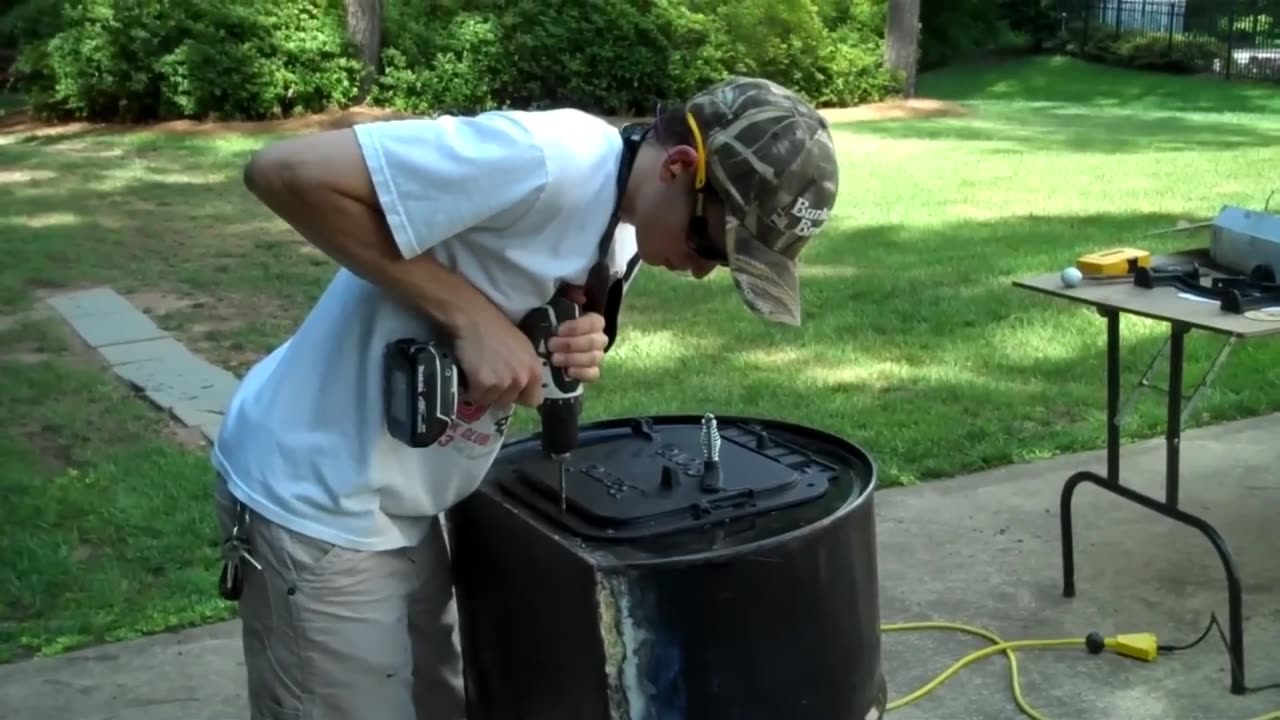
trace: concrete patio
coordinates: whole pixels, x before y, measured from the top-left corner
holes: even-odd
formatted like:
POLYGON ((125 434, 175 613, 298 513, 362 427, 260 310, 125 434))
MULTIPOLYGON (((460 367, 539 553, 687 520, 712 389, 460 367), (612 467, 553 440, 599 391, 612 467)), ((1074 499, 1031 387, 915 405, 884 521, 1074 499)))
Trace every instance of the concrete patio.
MULTIPOLYGON (((1089 632, 1156 632, 1161 643, 1182 644, 1199 637, 1213 611, 1226 626, 1226 593, 1219 559, 1199 533, 1132 506, 1108 501, 1109 496, 1085 484, 1079 492, 1076 517, 1078 598, 1062 598, 1057 506, 1060 483, 1077 468, 1103 468, 1102 454, 1088 453, 884 492, 877 496, 884 622, 943 620, 982 626, 1007 639, 1082 637, 1089 632)), ((0 667, 0 716, 10 720, 169 720, 227 720, 245 718, 237 626, 235 622, 0 667)), ((1280 435, 1280 415, 1186 432, 1184 446, 1184 507, 1215 522, 1231 542, 1244 577, 1248 682, 1254 687, 1280 681, 1280 608, 1278 604, 1280 535, 1267 530, 1280 500, 1275 451, 1266 448, 1280 435)), ((1147 663, 1107 654, 1095 657, 1076 649, 1031 650, 1018 653, 1024 697, 1050 719, 1093 717, 1176 720, 1246 720, 1280 708, 1280 689, 1235 697, 1229 693, 1228 656, 1215 630, 1199 647, 1147 663)), ((927 697, 887 715, 894 720, 1020 718, 1011 695, 1007 661, 997 655, 965 669, 927 697)), ((884 663, 893 699, 908 694, 984 642, 958 633, 931 631, 885 635, 884 663)), ((1163 443, 1155 441, 1127 448, 1121 465, 1131 483, 1150 490, 1159 487, 1163 470, 1163 443)))

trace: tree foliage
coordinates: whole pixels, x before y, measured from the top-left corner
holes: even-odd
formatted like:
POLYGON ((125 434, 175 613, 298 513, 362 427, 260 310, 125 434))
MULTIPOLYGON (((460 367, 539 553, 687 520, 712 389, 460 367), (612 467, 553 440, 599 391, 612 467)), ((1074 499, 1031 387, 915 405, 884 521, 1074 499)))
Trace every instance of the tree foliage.
MULTIPOLYGON (((790 86, 820 106, 854 105, 902 94, 907 78, 887 67, 911 67, 903 58, 886 62, 887 0, 381 0, 378 30, 346 14, 351 5, 374 6, 373 0, 48 0, 18 0, 0 19, 0 46, 21 48, 12 73, 39 113, 48 117, 100 120, 148 120, 174 118, 272 118, 345 107, 360 101, 414 113, 475 112, 493 108, 571 106, 607 114, 648 114, 660 103, 681 99, 731 72, 764 76, 790 86), (377 44, 376 57, 364 57, 351 32, 377 44)), ((1210 40, 1184 37, 1158 39, 1126 33, 1080 32, 1086 0, 919 0, 918 72, 991 52, 1062 52, 1100 62, 1181 72, 1203 71, 1218 53, 1210 40)), ((1215 22, 1204 1, 1188 6, 1187 24, 1203 31, 1215 22)), ((1240 19, 1258 36, 1271 29, 1269 17, 1240 19)))
MULTIPOLYGON (((895 95, 902 86, 883 64, 883 0, 383 0, 379 63, 367 99, 377 105, 419 113, 473 112, 502 107, 576 106, 591 111, 615 114, 648 114, 661 101, 679 100, 729 73, 760 75, 788 85, 819 105, 852 105, 895 95)), ((5 18, 5 31, 17 40, 21 52, 13 73, 39 113, 50 117, 138 121, 174 118, 262 119, 346 107, 364 96, 367 62, 351 37, 344 0, 22 0, 5 18)))

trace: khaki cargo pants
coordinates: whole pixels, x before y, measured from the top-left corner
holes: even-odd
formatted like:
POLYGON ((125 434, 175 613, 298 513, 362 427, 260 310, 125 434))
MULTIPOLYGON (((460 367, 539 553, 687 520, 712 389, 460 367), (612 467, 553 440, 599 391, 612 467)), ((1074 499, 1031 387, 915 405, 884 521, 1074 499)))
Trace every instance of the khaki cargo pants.
MULTIPOLYGON (((443 530, 438 520, 420 546, 400 551, 365 552, 346 549, 292 532, 249 511, 248 534, 252 557, 262 568, 243 562, 244 588, 239 603, 251 720, 465 720, 465 712, 453 597, 443 530)), ((220 541, 231 533, 239 505, 220 478, 214 477, 220 541)))

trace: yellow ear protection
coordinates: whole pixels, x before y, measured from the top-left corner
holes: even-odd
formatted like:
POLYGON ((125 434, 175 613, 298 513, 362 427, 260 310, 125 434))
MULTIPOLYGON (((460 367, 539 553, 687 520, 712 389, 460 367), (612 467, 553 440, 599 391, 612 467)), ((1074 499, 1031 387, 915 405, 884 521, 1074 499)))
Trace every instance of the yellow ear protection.
POLYGON ((706 155, 704 142, 697 122, 692 113, 687 111, 686 118, 692 133, 698 160, 695 177, 695 209, 690 221, 693 238, 693 251, 703 259, 724 264, 729 263, 726 254, 714 241, 709 231, 707 219, 704 213, 704 205, 706 190, 706 155))
MULTIPOLYGON (((691 112, 686 112, 686 116, 694 139, 698 160, 697 169, 695 179, 695 187, 699 192, 699 203, 701 203, 702 190, 706 181, 706 165, 705 150, 700 130, 695 118, 691 112)), ((699 214, 701 211, 701 204, 699 204, 699 214)))

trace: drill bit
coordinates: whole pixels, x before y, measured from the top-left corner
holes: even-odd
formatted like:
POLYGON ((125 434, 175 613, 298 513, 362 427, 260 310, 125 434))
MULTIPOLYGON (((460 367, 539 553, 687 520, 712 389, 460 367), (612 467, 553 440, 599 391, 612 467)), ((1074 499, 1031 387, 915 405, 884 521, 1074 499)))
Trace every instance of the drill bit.
POLYGON ((566 473, 565 460, 564 456, 557 457, 559 469, 560 506, 563 513, 567 507, 566 492, 566 473))

